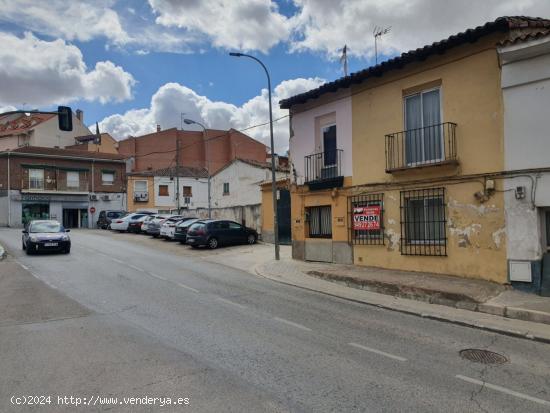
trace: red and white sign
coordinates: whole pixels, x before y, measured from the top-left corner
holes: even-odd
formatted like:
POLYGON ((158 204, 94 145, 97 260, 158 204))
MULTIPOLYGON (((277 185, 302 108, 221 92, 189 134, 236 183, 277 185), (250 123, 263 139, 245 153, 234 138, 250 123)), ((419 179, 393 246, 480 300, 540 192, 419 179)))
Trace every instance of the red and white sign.
POLYGON ((90 207, 89 211, 91 212, 89 213, 93 213, 92 214, 96 212, 96 208, 92 206, 93 207, 90 207))
POLYGON ((381 208, 380 206, 367 206, 363 207, 355 207, 353 210, 353 230, 365 230, 369 231, 374 230, 380 230, 381 226, 380 224, 381 208))

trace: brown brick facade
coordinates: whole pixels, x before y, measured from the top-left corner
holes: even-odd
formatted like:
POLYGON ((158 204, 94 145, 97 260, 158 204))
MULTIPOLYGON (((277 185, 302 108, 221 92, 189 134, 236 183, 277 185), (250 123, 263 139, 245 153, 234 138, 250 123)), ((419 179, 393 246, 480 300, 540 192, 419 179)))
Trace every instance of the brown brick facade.
POLYGON ((135 158, 132 171, 142 171, 162 169, 175 166, 176 160, 176 141, 179 140, 179 161, 181 166, 208 168, 209 161, 211 174, 213 174, 232 160, 237 158, 262 162, 266 161, 266 146, 244 134, 234 130, 225 131, 219 130, 207 130, 205 140, 202 132, 188 131, 183 131, 174 128, 138 137, 133 137, 120 141, 118 149, 121 156, 135 158))

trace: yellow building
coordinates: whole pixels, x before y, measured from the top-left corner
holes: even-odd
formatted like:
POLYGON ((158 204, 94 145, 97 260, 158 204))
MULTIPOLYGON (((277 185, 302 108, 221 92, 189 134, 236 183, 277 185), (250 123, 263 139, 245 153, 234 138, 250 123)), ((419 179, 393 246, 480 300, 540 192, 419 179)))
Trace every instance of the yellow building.
POLYGON ((502 41, 550 28, 549 20, 522 18, 500 18, 495 21, 410 52, 281 102, 281 107, 290 109, 291 119, 290 155, 295 173, 292 192, 293 256, 299 259, 346 263, 396 269, 437 273, 484 279, 502 283, 508 282, 504 207, 502 181, 509 171, 504 169, 503 108, 500 67, 497 47, 502 41))

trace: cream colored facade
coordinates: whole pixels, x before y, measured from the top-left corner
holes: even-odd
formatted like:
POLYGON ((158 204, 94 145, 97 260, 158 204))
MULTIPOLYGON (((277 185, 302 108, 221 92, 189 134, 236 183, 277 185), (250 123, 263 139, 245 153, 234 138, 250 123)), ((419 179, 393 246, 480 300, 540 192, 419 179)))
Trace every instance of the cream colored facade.
MULTIPOLYGON (((475 42, 466 41, 434 51, 416 59, 405 59, 388 69, 380 70, 342 87, 343 82, 325 92, 290 99, 282 106, 290 109, 292 127, 296 119, 330 115, 337 101, 351 100, 352 148, 343 148, 352 154, 351 176, 342 176, 344 180, 332 185, 327 178, 324 185, 295 177, 292 187, 292 229, 294 258, 316 261, 338 262, 400 270, 436 273, 508 283, 506 223, 503 197, 504 179, 512 172, 506 170, 504 162, 504 113, 499 58, 496 47, 513 33, 503 31, 481 32, 475 42), (330 234, 311 236, 311 227, 328 218, 330 234), (380 223, 380 229, 362 229, 353 221, 370 218, 380 223), (361 215, 362 208, 375 206, 369 216, 361 215)), ((297 131, 293 127, 290 140, 290 154, 293 164, 311 155, 303 150, 308 144, 293 145, 297 131)), ((309 129, 300 129, 312 148, 318 141, 316 123, 309 121, 309 129)))

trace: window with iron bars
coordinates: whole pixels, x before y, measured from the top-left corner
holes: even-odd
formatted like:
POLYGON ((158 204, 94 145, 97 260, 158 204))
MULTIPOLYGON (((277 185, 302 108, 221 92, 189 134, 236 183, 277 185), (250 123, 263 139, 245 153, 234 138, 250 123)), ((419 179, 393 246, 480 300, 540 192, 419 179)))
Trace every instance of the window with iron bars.
POLYGON ((349 238, 352 244, 359 245, 384 245, 383 194, 380 193, 376 194, 369 194, 353 196, 348 198, 349 230, 349 238))
POLYGON ((437 256, 447 256, 446 248, 447 244, 446 229, 445 188, 428 188, 415 190, 401 191, 401 255, 408 255, 437 256))
POLYGON ((307 208, 307 213, 309 225, 309 238, 332 238, 332 223, 331 206, 319 206, 317 207, 311 207, 307 208))

